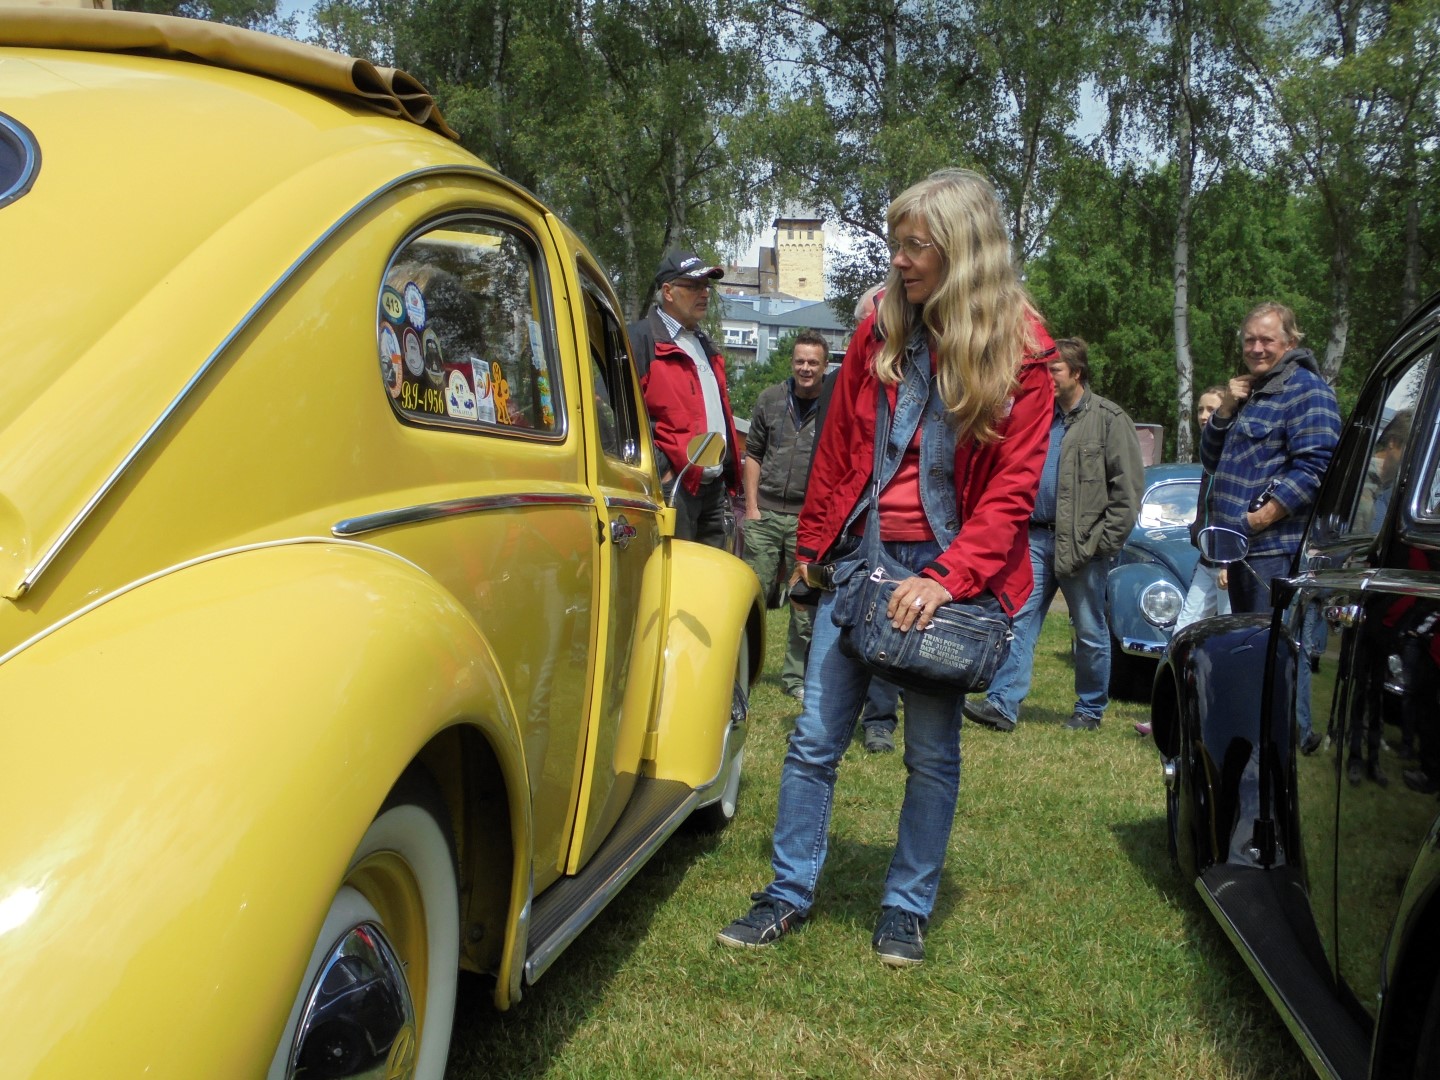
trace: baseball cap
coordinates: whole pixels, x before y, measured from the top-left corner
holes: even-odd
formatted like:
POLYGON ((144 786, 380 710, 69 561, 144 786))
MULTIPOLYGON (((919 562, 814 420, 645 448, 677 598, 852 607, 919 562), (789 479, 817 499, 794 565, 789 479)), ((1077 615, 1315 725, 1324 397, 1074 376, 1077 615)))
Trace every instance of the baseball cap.
POLYGON ((696 280, 705 278, 720 279, 724 274, 723 266, 707 265, 695 253, 688 251, 672 251, 664 256, 659 265, 652 284, 657 291, 662 285, 680 278, 696 280))

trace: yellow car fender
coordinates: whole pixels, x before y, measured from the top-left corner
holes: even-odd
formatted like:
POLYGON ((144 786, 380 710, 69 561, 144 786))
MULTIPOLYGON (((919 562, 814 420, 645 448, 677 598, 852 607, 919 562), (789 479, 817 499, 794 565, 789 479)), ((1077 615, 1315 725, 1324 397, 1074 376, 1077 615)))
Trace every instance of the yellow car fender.
POLYGON ((97 603, 2 659, 3 756, 9 767, 0 801, 0 968, 12 990, 0 1015, 5 1075, 28 1077, 250 1078, 263 1075, 286 1019, 318 928, 354 850, 394 782, 430 738, 460 718, 489 739, 508 788, 513 847, 506 951, 524 953, 514 930, 528 900, 530 821, 522 750, 506 695, 477 628, 455 601, 403 559, 364 545, 318 541, 260 546, 197 561, 97 603))
MULTIPOLYGON (((654 753, 649 766, 655 778, 681 781, 694 788, 705 788, 716 780, 724 763, 736 664, 743 633, 748 641, 749 679, 754 682, 764 658, 764 603, 759 581, 749 566, 729 553, 693 542, 671 541, 670 591, 656 715, 654 753)), ((732 742, 729 753, 739 750, 732 742)))

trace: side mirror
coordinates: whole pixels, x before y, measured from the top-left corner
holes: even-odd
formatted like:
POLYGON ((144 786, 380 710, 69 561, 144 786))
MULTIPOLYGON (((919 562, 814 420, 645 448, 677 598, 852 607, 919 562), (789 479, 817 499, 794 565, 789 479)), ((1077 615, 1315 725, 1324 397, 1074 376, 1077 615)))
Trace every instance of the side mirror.
POLYGON ((692 468, 709 468, 720 464, 723 459, 725 448, 725 439, 722 434, 715 432, 705 432, 692 438, 687 445, 687 463, 676 476, 667 497, 668 504, 674 505, 685 473, 692 468))
POLYGON ((1200 530, 1197 539, 1197 543, 1202 556, 1212 563, 1227 566, 1243 560, 1248 552, 1248 539, 1244 534, 1222 526, 1210 526, 1200 530))

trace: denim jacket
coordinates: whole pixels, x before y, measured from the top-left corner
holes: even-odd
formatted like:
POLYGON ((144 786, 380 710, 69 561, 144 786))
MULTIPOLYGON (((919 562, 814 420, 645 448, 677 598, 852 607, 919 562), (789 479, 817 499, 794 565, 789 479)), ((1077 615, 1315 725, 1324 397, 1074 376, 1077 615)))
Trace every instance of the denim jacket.
MULTIPOLYGON (((998 440, 982 445, 963 433, 955 434, 944 416, 928 372, 907 365, 901 386, 887 389, 896 421, 883 470, 891 478, 923 412, 940 408, 940 423, 927 423, 921 437, 921 498, 927 522, 943 550, 921 573, 941 584, 954 599, 968 599, 990 590, 1012 617, 1033 589, 1026 529, 1045 455, 1054 395, 1046 365, 1055 348, 1043 326, 1036 320, 1031 327, 1035 346, 1020 363, 1013 392, 997 419, 998 440)), ((797 533, 796 557, 805 563, 825 561, 856 516, 857 505, 870 497, 876 433, 877 379, 873 364, 883 344, 871 314, 857 327, 837 378, 819 440, 797 533)))

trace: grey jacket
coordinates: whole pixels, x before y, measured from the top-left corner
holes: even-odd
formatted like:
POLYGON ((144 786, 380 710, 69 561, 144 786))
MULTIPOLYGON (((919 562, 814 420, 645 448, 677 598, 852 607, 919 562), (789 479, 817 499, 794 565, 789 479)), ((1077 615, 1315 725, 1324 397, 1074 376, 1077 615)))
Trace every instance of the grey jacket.
POLYGON ((1144 490, 1144 464, 1133 421, 1118 405, 1087 390, 1079 403, 1064 417, 1065 433, 1062 441, 1057 482, 1055 570, 1058 575, 1072 575, 1091 559, 1118 553, 1135 524, 1144 490))
POLYGON ((787 379, 762 391, 757 400, 746 440, 746 455, 760 463, 760 480, 757 492, 757 505, 762 509, 797 515, 803 506, 816 436, 819 411, 817 402, 812 401, 807 415, 797 425, 798 413, 791 395, 793 380, 787 379))

